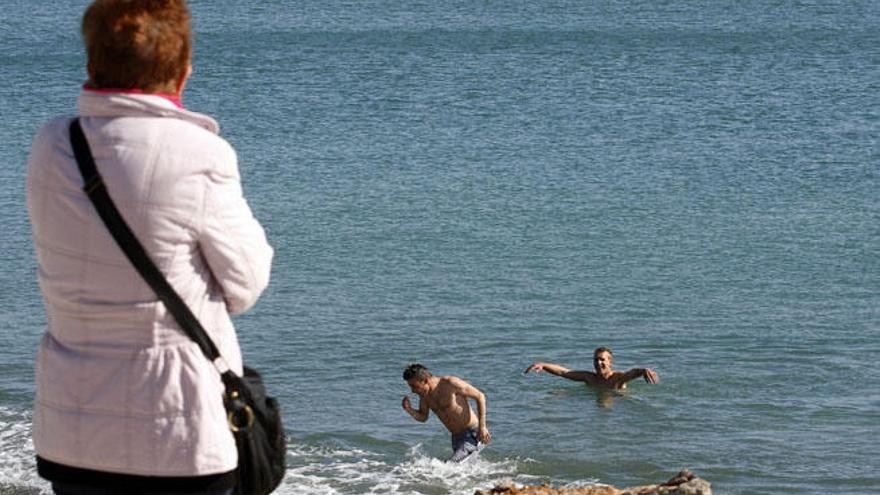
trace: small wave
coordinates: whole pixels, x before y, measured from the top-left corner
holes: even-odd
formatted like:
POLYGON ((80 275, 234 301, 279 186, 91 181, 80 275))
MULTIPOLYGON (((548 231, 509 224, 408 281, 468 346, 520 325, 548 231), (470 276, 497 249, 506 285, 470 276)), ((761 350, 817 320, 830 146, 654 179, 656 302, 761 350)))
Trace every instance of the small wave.
MULTIPOLYGON (((399 449, 375 450, 348 445, 343 446, 331 435, 323 440, 291 444, 287 454, 288 473, 276 492, 280 495, 300 494, 307 495, 354 495, 365 494, 410 495, 422 494, 441 495, 469 495, 480 489, 488 489, 498 484, 534 484, 544 481, 541 477, 518 473, 520 466, 529 463, 530 459, 493 459, 489 448, 479 457, 461 464, 450 464, 426 454, 419 443, 402 453, 399 449)), ((0 407, 0 494, 51 495, 51 485, 36 474, 35 453, 31 437, 31 411, 21 411, 0 407)))
POLYGON ((338 449, 319 446, 307 446, 295 447, 289 454, 293 461, 287 476, 277 493, 284 494, 332 495, 341 494, 391 494, 398 495, 421 494, 471 494, 478 489, 487 489, 499 483, 511 482, 524 483, 534 481, 534 477, 517 474, 519 460, 508 459, 495 461, 482 457, 460 464, 451 464, 424 454, 419 444, 407 452, 402 460, 389 455, 355 449, 338 449))
POLYGON ((31 419, 30 412, 16 410, 5 407, 0 407, 0 493, 12 493, 24 495, 51 494, 50 484, 39 477, 36 472, 35 451, 33 445, 31 433, 31 419))

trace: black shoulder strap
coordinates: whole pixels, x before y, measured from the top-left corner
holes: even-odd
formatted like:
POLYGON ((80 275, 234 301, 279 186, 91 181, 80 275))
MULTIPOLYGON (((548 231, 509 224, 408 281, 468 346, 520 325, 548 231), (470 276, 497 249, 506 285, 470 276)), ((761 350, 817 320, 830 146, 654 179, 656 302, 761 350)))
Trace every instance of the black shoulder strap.
POLYGON ((96 168, 94 160, 78 119, 72 121, 69 128, 70 136, 74 152, 84 183, 83 188, 115 240, 142 277, 154 291, 187 335, 196 342, 210 361, 216 360, 220 355, 216 347, 198 320, 150 258, 115 206, 96 168))

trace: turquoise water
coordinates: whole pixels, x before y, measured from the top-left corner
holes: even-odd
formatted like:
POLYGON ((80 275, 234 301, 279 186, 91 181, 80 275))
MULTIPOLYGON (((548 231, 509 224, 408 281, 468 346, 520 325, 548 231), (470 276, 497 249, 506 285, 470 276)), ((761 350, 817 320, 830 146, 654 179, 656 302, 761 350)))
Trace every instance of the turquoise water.
MULTIPOLYGON (((661 482, 685 466, 709 480, 719 494, 880 493, 880 388, 880 169, 880 3, 869 1, 770 1, 320 2, 217 2, 192 2, 196 35, 195 71, 185 98, 188 108, 214 115, 239 154, 245 190, 277 250, 271 285, 254 311, 236 320, 247 361, 265 374, 286 412, 290 472, 279 494, 467 494, 500 481, 573 485, 600 482, 621 486, 661 482), (449 455, 448 436, 436 419, 420 425, 400 409, 402 368, 412 360, 466 379, 486 393, 494 442, 474 465, 452 468, 435 460, 449 455), (662 376, 657 387, 635 381, 624 395, 607 398, 572 382, 520 373, 536 359, 589 370, 592 349, 600 344, 614 348, 617 368, 651 366, 662 376)), ((33 449, 29 440, 34 354, 44 323, 24 202, 24 165, 32 134, 51 115, 71 113, 85 71, 77 24, 86 2, 1 2, 0 101, 0 223, 0 493, 40 493, 49 489, 33 472, 33 449)))

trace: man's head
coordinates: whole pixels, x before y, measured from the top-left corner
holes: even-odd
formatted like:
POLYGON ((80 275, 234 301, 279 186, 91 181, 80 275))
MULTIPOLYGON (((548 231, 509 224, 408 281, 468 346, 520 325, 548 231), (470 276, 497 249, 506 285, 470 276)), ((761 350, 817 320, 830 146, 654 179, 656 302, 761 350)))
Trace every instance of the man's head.
POLYGON ((600 347, 596 349, 595 348, 593 360, 596 373, 602 376, 606 376, 612 372, 613 355, 611 349, 604 347, 600 347))
POLYGON ((409 365, 403 372, 403 378, 408 384, 413 393, 420 395, 424 395, 429 389, 429 381, 432 375, 426 367, 418 363, 414 363, 409 365))
POLYGON ((96 0, 85 12, 81 27, 88 58, 89 86, 98 89, 138 89, 148 93, 168 93, 179 94, 190 71, 191 47, 190 15, 184 0, 96 0))

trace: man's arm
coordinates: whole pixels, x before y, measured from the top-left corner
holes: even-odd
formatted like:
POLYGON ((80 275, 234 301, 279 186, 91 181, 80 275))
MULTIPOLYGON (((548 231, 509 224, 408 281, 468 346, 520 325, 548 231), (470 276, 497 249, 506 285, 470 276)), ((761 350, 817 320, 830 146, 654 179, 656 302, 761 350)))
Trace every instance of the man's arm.
POLYGON ((596 383, 596 374, 588 371, 574 371, 557 364, 549 363, 539 363, 541 362, 532 364, 523 373, 546 371, 554 375, 569 379, 570 380, 584 382, 592 384, 596 383))
POLYGON ((491 436, 488 430, 486 420, 486 413, 487 409, 485 396, 480 390, 461 379, 454 377, 450 377, 450 380, 455 387, 455 393, 460 394, 466 397, 473 399, 477 404, 479 430, 477 438, 482 443, 487 444, 491 442, 491 436))
POLYGON ((403 409, 409 414, 416 420, 420 422, 426 422, 429 416, 429 410, 426 401, 422 398, 420 398, 419 407, 417 410, 413 409, 408 396, 403 397, 402 405, 403 409))
POLYGON ((627 371, 621 375, 620 383, 626 383, 640 377, 644 377, 646 382, 652 384, 657 384, 659 381, 659 375, 653 370, 649 368, 634 368, 627 371))

